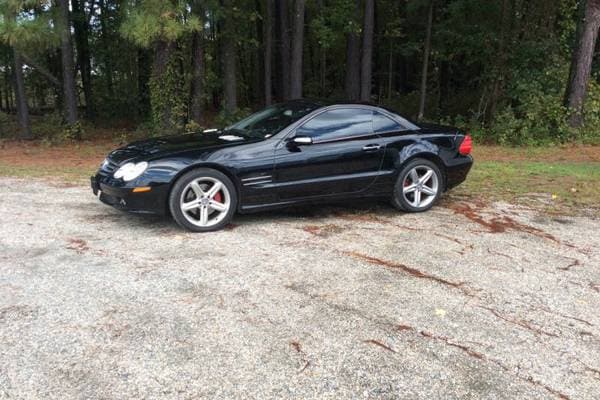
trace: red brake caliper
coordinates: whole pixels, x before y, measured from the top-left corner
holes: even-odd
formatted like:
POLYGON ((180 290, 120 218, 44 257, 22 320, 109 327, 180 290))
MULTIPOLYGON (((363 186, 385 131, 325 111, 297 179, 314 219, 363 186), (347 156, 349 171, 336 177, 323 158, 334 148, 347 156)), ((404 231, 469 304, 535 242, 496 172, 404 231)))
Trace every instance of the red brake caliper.
POLYGON ((214 198, 214 202, 215 201, 219 203, 222 203, 222 195, 220 190, 219 192, 215 194, 214 198))

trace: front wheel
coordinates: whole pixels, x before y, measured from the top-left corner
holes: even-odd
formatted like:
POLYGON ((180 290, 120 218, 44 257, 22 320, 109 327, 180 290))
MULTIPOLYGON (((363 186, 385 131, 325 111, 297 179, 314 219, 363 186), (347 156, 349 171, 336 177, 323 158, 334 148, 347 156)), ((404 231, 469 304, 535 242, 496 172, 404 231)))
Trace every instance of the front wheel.
POLYGON ((222 173, 212 169, 203 168, 190 171, 177 180, 171 192, 169 203, 171 213, 175 221, 185 229, 198 232, 205 232, 219 230, 230 222, 235 212, 237 205, 237 196, 234 185, 228 177, 222 173))
POLYGON ((405 166, 400 173, 394 188, 394 193, 392 199, 393 205, 397 208, 407 212, 421 212, 429 210, 439 198, 443 189, 443 177, 437 165, 430 161, 423 159, 414 159, 405 166))

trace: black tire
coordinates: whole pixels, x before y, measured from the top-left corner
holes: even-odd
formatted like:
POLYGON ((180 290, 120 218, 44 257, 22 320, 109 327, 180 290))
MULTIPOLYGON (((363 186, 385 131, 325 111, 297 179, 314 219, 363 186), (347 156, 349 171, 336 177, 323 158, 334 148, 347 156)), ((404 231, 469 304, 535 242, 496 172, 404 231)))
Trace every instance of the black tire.
POLYGON ((428 160, 419 158, 415 158, 406 164, 400 172, 396 181, 392 198, 392 204, 399 210, 413 213, 426 211, 433 207, 440 197, 444 188, 444 177, 436 164, 428 160), (433 186, 433 181, 437 182, 436 187, 435 195, 419 193, 419 196, 426 196, 427 200, 423 206, 415 206, 416 202, 415 194, 407 193, 406 198, 403 192, 406 184, 410 182, 412 186, 412 179, 408 176, 416 167, 418 171, 432 171, 435 176, 430 178, 421 187, 425 186, 426 190, 431 190, 430 186, 433 186), (413 203, 410 202, 412 196, 413 203))
MULTIPOLYGON (((235 187, 231 180, 224 174, 219 171, 208 168, 198 168, 186 173, 176 181, 171 191, 169 198, 169 206, 171 214, 176 223, 185 229, 196 232, 206 232, 215 231, 221 229, 230 223, 237 209, 238 199, 235 187), (226 211, 220 212, 217 217, 213 217, 215 224, 208 226, 199 226, 200 220, 195 224, 190 221, 190 219, 194 220, 193 215, 190 215, 191 211, 185 215, 181 207, 182 195, 188 196, 192 195, 192 200, 196 200, 200 201, 200 198, 195 198, 195 192, 189 192, 192 190, 189 185, 198 180, 217 181, 221 182, 224 188, 221 191, 223 197, 227 196, 229 207, 226 211)), ((213 213, 219 211, 210 209, 206 204, 207 213, 213 213)), ((200 217, 200 207, 197 209, 199 219, 200 217)))

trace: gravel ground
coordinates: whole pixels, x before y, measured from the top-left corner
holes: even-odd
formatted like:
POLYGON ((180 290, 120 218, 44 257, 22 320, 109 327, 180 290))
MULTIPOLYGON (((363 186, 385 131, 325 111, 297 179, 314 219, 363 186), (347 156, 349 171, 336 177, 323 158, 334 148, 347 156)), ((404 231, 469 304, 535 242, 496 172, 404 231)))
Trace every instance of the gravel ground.
POLYGON ((385 205, 312 208, 237 217, 227 230, 209 234, 187 234, 167 219, 123 214, 98 202, 87 187, 66 187, 48 182, 0 178, 0 398, 88 399, 125 398, 460 398, 599 398, 600 379, 600 221, 591 218, 543 216, 535 211, 502 203, 487 204, 448 197, 428 213, 417 215, 400 214, 385 205))

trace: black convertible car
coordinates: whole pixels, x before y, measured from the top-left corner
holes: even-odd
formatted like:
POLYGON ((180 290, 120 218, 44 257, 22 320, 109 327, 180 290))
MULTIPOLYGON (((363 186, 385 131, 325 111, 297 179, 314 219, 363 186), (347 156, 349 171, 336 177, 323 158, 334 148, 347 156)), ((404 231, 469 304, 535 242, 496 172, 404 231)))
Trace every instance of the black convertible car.
POLYGON ((444 191, 464 181, 472 165, 470 136, 455 128, 414 123, 387 109, 367 104, 343 103, 329 104, 313 101, 297 100, 270 106, 223 130, 211 130, 187 135, 162 137, 135 142, 111 152, 91 180, 92 189, 102 202, 126 211, 165 214, 170 213, 179 225, 192 231, 211 231, 225 227, 236 212, 244 213, 295 204, 362 198, 388 197, 397 208, 407 212, 421 212, 432 207, 444 191))

